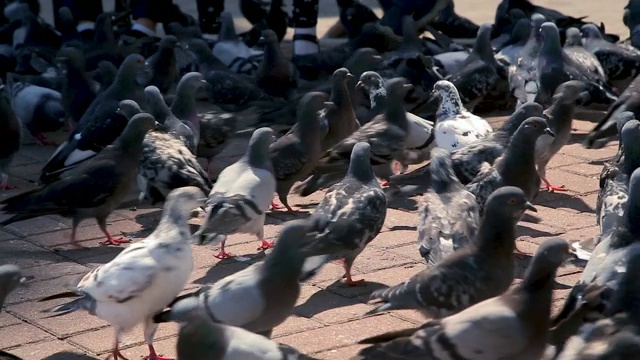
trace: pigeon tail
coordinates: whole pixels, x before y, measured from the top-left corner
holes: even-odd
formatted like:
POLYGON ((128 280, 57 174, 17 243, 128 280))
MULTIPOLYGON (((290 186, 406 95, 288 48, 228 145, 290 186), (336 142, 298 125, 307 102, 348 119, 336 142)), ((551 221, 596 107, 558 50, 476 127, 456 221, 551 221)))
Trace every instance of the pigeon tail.
POLYGON ((385 303, 367 312, 362 317, 366 316, 373 315, 378 313, 392 310, 396 310, 403 309, 402 307, 399 307, 392 303, 385 303))
POLYGON ((303 282, 308 280, 317 274, 320 269, 327 263, 332 260, 330 255, 318 255, 320 256, 315 256, 307 258, 303 266, 302 271, 300 278, 300 281, 303 282))
POLYGON ((81 296, 71 301, 42 311, 44 313, 54 313, 46 317, 47 318, 57 317, 60 316, 83 309, 86 309, 90 311, 90 313, 94 313, 95 301, 89 295, 85 294, 80 295, 76 294, 74 296, 81 296))

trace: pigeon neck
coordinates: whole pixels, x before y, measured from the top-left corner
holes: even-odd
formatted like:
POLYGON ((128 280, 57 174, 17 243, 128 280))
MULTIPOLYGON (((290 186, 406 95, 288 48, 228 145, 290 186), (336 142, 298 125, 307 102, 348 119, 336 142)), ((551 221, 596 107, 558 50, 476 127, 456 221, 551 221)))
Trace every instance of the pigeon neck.
POLYGON ((478 248, 481 253, 490 255, 495 253, 496 250, 502 250, 511 253, 515 248, 515 224, 518 219, 508 218, 504 216, 498 216, 488 217, 485 210, 485 216, 480 225, 478 232, 478 248))
POLYGON ((637 220, 640 219, 640 190, 637 185, 630 184, 628 198, 624 215, 626 227, 631 234, 637 239, 640 235, 640 221, 637 220))
POLYGON ((544 54, 548 61, 558 61, 562 58, 563 54, 562 48, 558 37, 549 36, 548 38, 545 38, 542 44, 540 54, 544 54))
POLYGON ((523 281, 520 285, 513 289, 511 293, 514 296, 510 299, 515 303, 510 304, 516 311, 523 321, 531 325, 535 332, 542 333, 546 333, 549 328, 552 296, 555 279, 555 269, 542 269, 540 264, 535 264, 536 258, 531 261, 534 262, 529 268, 526 273, 523 281))
POLYGON ((219 41, 238 41, 238 38, 235 29, 235 25, 232 18, 226 18, 222 21, 221 28, 219 34, 219 41))
POLYGON ((330 100, 339 108, 346 107, 351 107, 351 96, 348 88, 345 81, 334 81, 332 88, 331 96, 330 100))
POLYGON ((461 185, 455 174, 449 161, 448 163, 437 166, 431 166, 431 185, 433 189, 436 193, 443 193, 448 191, 453 187, 461 187, 461 185))
POLYGON ((113 91, 128 93, 127 91, 131 91, 137 87, 138 87, 137 77, 135 72, 130 71, 118 71, 118 72, 114 81, 110 88, 113 91))
POLYGON ((150 110, 155 119, 162 125, 165 125, 165 122, 171 114, 171 112, 161 95, 157 96, 154 96, 149 99, 150 110))
POLYGON ((453 118, 457 115, 461 113, 462 109, 462 105, 459 98, 443 98, 440 103, 439 107, 436 114, 436 118, 440 120, 444 120, 453 118))
POLYGON ((159 48, 156 60, 156 66, 160 66, 164 67, 170 63, 175 62, 174 49, 174 48, 164 46, 159 48))
POLYGON ((560 130, 570 127, 574 116, 575 108, 575 103, 572 101, 567 101, 561 97, 555 101, 553 103, 550 108, 545 111, 545 112, 553 122, 553 128, 556 133, 555 135, 559 136, 562 131, 560 130))
POLYGON ((397 100, 388 101, 384 115, 388 122, 398 126, 399 127, 407 132, 409 126, 408 124, 407 115, 403 105, 401 101, 397 100))
POLYGON ((252 147, 251 144, 245 157, 248 162, 252 167, 266 169, 271 169, 272 162, 269 156, 268 150, 264 148, 263 144, 254 144, 252 147))
POLYGON ((382 86, 371 88, 369 91, 369 97, 371 105, 371 108, 381 114, 387 107, 387 92, 385 88, 381 85, 382 86))
MULTIPOLYGON (((294 281, 298 281, 304 265, 305 258, 301 255, 296 247, 296 244, 284 243, 287 240, 277 240, 283 243, 276 243, 272 253, 264 260, 265 271, 266 270, 276 279, 280 281, 287 280, 294 281)), ((298 241, 303 239, 294 239, 298 241)))
POLYGON ((297 122, 297 126, 295 126, 295 131, 298 136, 305 144, 310 146, 315 143, 320 144, 322 139, 317 135, 320 131, 320 123, 318 111, 310 110, 305 110, 300 114, 297 122))
POLYGON ((265 47, 264 56, 264 60, 266 65, 268 69, 271 69, 283 58, 281 52, 278 42, 274 40, 267 43, 265 47))
POLYGON ((188 222, 189 218, 182 206, 177 200, 171 204, 167 204, 164 210, 158 229, 161 229, 165 232, 169 231, 173 231, 184 232, 185 236, 176 237, 180 240, 184 241, 191 238, 189 230, 188 222))
POLYGON ((135 158, 136 160, 140 157, 132 154, 142 151, 142 143, 146 134, 146 132, 135 129, 125 129, 125 130, 122 134, 118 139, 118 146, 126 152, 126 153, 131 154, 131 159, 135 158))
POLYGON ((640 153, 640 146, 633 144, 627 144, 629 145, 622 144, 623 146, 624 157, 623 158, 623 169, 624 173, 630 177, 634 170, 640 167, 640 156, 633 156, 640 153))
POLYGON ((515 113, 499 128, 500 131, 506 133, 511 136, 513 136, 522 123, 530 116, 522 115, 515 113))
POLYGON ((374 174, 372 168, 370 164, 370 159, 365 156, 353 155, 352 153, 352 157, 349 166, 347 174, 348 177, 358 180, 362 183, 367 184, 375 180, 374 174))
POLYGON ((196 92, 192 85, 182 83, 184 84, 179 84, 176 90, 176 95, 171 107, 170 110, 175 116, 181 120, 187 120, 192 127, 199 129, 199 122, 197 116, 195 97, 196 92))
POLYGON ((472 54, 476 56, 480 59, 486 62, 492 63, 496 62, 493 51, 491 46, 489 37, 483 34, 479 36, 472 50, 472 54))
POLYGON ((511 171, 503 171, 506 169, 526 169, 535 168, 535 145, 537 138, 524 133, 520 134, 516 132, 506 151, 502 160, 496 165, 501 176, 505 178, 509 178, 517 176, 524 176, 520 173, 511 171))

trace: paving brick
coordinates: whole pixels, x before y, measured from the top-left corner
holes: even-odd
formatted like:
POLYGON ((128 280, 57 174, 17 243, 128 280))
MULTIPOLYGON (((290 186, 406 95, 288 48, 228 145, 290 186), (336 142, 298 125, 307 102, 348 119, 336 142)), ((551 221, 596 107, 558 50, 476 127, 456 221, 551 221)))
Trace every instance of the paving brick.
MULTIPOLYGON (((177 337, 172 337, 165 339, 160 339, 154 342, 154 347, 158 355, 173 358, 175 358, 177 355, 176 349, 177 337)), ((121 351, 124 356, 128 359, 140 359, 150 353, 146 344, 140 344, 125 349, 121 351)), ((103 359, 106 352, 100 355, 103 359)))
POLYGON ((384 314, 345 323, 333 325, 318 329, 295 334, 283 337, 278 340, 281 342, 293 346, 305 353, 311 353, 318 352, 341 346, 351 345, 366 337, 376 335, 385 331, 389 331, 411 327, 412 323, 398 319, 388 315, 384 314))
POLYGON ((547 174, 547 179, 554 185, 560 186, 564 185, 567 190, 566 193, 571 193, 586 194, 598 190, 599 182, 599 176, 595 176, 589 177, 575 174, 560 170, 549 170, 547 174))
POLYGON ((2 242, 2 252, 0 252, 0 264, 12 263, 23 269, 44 265, 53 264, 59 262, 65 262, 64 258, 45 249, 20 239, 15 239, 2 242))
POLYGON ((91 269, 85 266, 72 262, 66 261, 68 262, 62 262, 29 268, 23 270, 23 276, 32 276, 35 281, 42 281, 70 275, 77 275, 84 274, 90 271, 91 269))
MULTIPOLYGON (((401 255, 407 258, 413 262, 419 263, 423 263, 426 261, 420 256, 418 244, 416 240, 414 243, 399 247, 390 249, 388 251, 401 255)), ((417 233, 416 236, 417 239, 417 233)))
POLYGON ((232 259, 225 259, 224 262, 209 268, 201 268, 193 271, 189 279, 189 283, 200 284, 198 285, 212 284, 223 278, 233 274, 249 266, 249 264, 232 259))
POLYGON ((272 338, 276 338, 285 336, 306 331, 320 328, 325 325, 314 320, 303 317, 292 315, 283 323, 277 326, 273 331, 272 338))
POLYGON ((13 223, 4 227, 4 230, 10 233, 23 237, 35 234, 39 234, 68 228, 67 225, 50 217, 44 216, 28 220, 13 223))
POLYGON ((549 193, 545 193, 545 198, 548 198, 548 201, 540 202, 546 206, 556 209, 560 209, 576 213, 582 212, 587 213, 595 214, 595 208, 597 193, 593 193, 585 195, 581 195, 557 193, 549 193))
POLYGON ((388 209, 385 221, 385 228, 390 229, 408 229, 415 230, 416 227, 419 221, 419 217, 417 213, 404 211, 393 209, 388 209))
POLYGON ((341 360, 350 359, 354 356, 357 355, 360 350, 366 346, 364 345, 352 345, 350 346, 342 347, 335 349, 330 350, 321 352, 313 355, 321 359, 332 360, 341 360))
MULTIPOLYGON (((343 266, 336 261, 333 261, 323 266, 319 272, 312 278, 307 282, 314 285, 321 284, 327 282, 333 282, 337 281, 341 279, 345 272, 343 266)), ((360 273, 356 267, 352 271, 352 275, 360 275, 360 273)))
POLYGON ((538 207, 538 216, 542 219, 542 224, 557 228, 564 229, 565 231, 592 226, 595 221, 593 214, 579 213, 578 214, 562 210, 547 208, 546 207, 541 211, 540 207, 538 207))
POLYGON ((599 234, 599 225, 589 226, 584 228, 571 230, 562 235, 563 238, 568 241, 571 242, 582 240, 586 238, 593 238, 599 234))
POLYGON ((395 252, 367 247, 356 259, 354 262, 354 267, 364 274, 370 273, 382 269, 393 268, 414 262, 407 257, 399 254, 395 252))
MULTIPOLYGON (((68 341, 98 354, 107 352, 112 348, 114 339, 114 329, 111 327, 106 327, 98 330, 77 335, 69 338, 68 341)), ((122 336, 121 346, 124 348, 144 343, 143 325, 139 325, 122 336)), ((159 325, 154 339, 162 339, 178 334, 179 325, 176 323, 164 323, 159 325)))
POLYGON ((549 169, 553 169, 575 164, 582 162, 585 160, 582 158, 564 154, 562 153, 557 153, 551 160, 547 166, 547 172, 549 169))
POLYGON ((563 147, 560 151, 560 153, 587 159, 589 160, 594 159, 608 159, 615 155, 617 151, 617 147, 609 146, 599 149, 586 149, 580 144, 571 144, 563 147))
POLYGON ((532 241, 536 242, 537 238, 554 236, 562 234, 564 231, 563 229, 552 227, 545 224, 535 223, 520 221, 516 227, 516 235, 519 237, 528 237, 532 238, 532 241))
MULTIPOLYGON (((516 254, 514 258, 518 264, 517 268, 519 269, 518 278, 521 278, 524 272, 529 265, 530 261, 537 250, 540 244, 547 240, 549 238, 542 239, 538 238, 536 242, 531 242, 526 239, 523 241, 517 241, 516 245, 518 250, 523 253, 527 254, 526 258, 522 256, 518 256, 522 254, 516 254)), ((582 267, 578 267, 574 264, 570 262, 567 262, 560 267, 557 272, 557 276, 563 276, 569 274, 573 274, 582 271, 582 267)))
POLYGON ((394 248, 402 246, 409 244, 417 244, 417 234, 415 230, 387 230, 383 228, 383 230, 370 244, 371 246, 379 248, 394 248))
POLYGON ((602 170, 602 166, 589 163, 579 162, 577 163, 569 164, 558 168, 567 172, 585 176, 590 177, 599 176, 602 170))
POLYGON ((74 347, 66 342, 61 340, 51 340, 32 344, 25 345, 11 350, 10 352, 14 355, 21 357, 26 360, 31 359, 43 359, 51 357, 51 359, 85 360, 96 359, 79 353, 79 349, 74 347))
MULTIPOLYGON (((5 312, 0 312, 0 328, 21 323, 22 321, 16 317, 4 311, 5 312)), ((2 310, 1 308, 0 311, 2 310)))
POLYGON ((85 260, 91 258, 91 259, 102 256, 113 258, 124 249, 128 245, 116 246, 103 246, 98 243, 104 239, 92 239, 78 242, 78 244, 72 244, 68 243, 55 246, 51 251, 67 259, 82 263, 90 268, 93 266, 90 262, 86 262, 85 260))
POLYGON ((344 322, 353 319, 359 318, 372 307, 355 300, 346 298, 326 290, 314 288, 316 292, 302 302, 297 305, 293 312, 297 315, 316 320, 324 324, 328 324, 344 322))
POLYGON ((53 339, 53 336, 38 328, 32 325, 24 323, 18 324, 0 328, 0 349, 5 349, 13 347, 17 345, 27 344, 49 339, 53 339))
POLYGON ((16 235, 3 231, 0 230, 0 242, 3 241, 7 240, 14 239, 17 237, 16 235))

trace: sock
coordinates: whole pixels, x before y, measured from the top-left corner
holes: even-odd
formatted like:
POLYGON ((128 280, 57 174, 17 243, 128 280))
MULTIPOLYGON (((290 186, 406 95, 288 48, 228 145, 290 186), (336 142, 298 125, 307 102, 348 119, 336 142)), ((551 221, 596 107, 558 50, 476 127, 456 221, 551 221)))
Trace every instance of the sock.
POLYGON ((79 33, 88 30, 94 30, 95 24, 94 22, 87 21, 83 21, 79 23, 76 28, 78 32, 79 33))
MULTIPOLYGON (((316 42, 305 40, 296 39, 293 43, 294 47, 293 51, 295 55, 306 55, 316 53, 320 50, 316 38, 316 42)), ((315 27, 311 28, 295 28, 294 37, 299 34, 302 35, 310 35, 316 37, 316 28, 315 27)))
POLYGON ((151 29, 137 22, 132 25, 131 30, 140 32, 152 37, 156 35, 155 29, 151 29))

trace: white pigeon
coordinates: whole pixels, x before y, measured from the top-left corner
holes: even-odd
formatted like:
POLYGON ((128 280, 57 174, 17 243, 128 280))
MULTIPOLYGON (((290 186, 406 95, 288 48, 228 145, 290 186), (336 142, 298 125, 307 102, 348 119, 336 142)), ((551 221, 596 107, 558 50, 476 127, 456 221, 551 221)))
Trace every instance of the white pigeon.
POLYGON ((205 194, 196 187, 184 187, 171 192, 166 199, 162 217, 158 226, 147 238, 128 247, 109 262, 94 269, 83 277, 72 291, 45 297, 42 301, 71 297, 77 299, 44 311, 56 313, 51 316, 58 316, 82 309, 110 323, 115 329, 115 343, 111 354, 114 360, 125 359, 118 349, 122 334, 140 323, 144 323, 144 335, 150 353, 146 360, 162 360, 154 350, 153 339, 157 326, 152 320, 154 314, 162 310, 184 289, 193 268, 190 228, 187 222, 193 209, 204 205, 205 194))
POLYGON ((470 143, 487 135, 494 131, 486 120, 473 114, 464 108, 457 89, 451 82, 445 80, 441 80, 435 83, 431 96, 438 96, 440 103, 436 114, 435 137, 436 147, 442 148, 450 152, 454 151, 463 147, 470 143))
POLYGON ((260 250, 273 247, 272 243, 264 240, 264 221, 276 188, 276 181, 269 152, 269 148, 275 139, 272 129, 264 127, 254 131, 246 151, 242 158, 222 171, 212 189, 207 200, 205 221, 194 235, 198 244, 202 245, 214 242, 221 242, 220 252, 215 256, 219 259, 233 257, 224 248, 227 235, 238 233, 246 233, 256 235, 261 242, 260 250))

